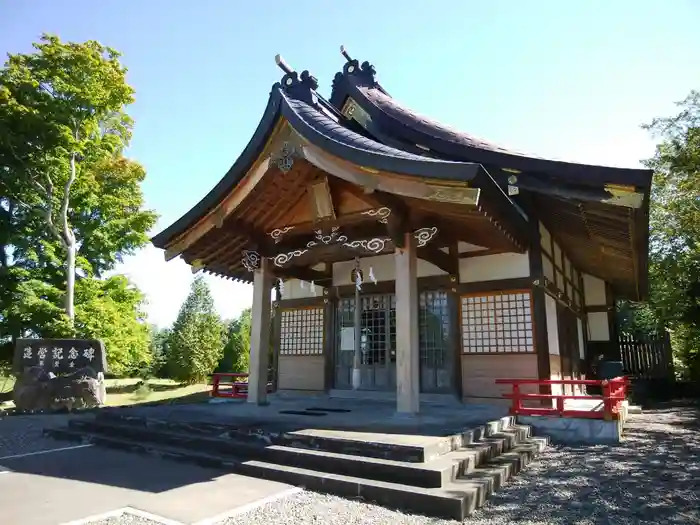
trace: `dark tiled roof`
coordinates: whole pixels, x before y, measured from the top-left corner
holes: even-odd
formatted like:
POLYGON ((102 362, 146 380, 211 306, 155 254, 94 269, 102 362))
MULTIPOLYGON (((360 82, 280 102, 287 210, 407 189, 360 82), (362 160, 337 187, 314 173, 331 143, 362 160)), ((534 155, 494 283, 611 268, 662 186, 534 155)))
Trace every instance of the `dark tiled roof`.
POLYGON ((373 87, 358 86, 358 90, 372 103, 389 116, 402 124, 438 139, 460 145, 515 155, 527 156, 526 154, 499 146, 455 129, 437 121, 417 113, 399 103, 381 90, 373 87))
POLYGON ((429 158, 424 156, 414 154, 388 146, 359 134, 338 122, 320 110, 315 108, 303 101, 294 99, 282 94, 286 103, 292 111, 309 126, 319 133, 336 142, 345 146, 373 154, 409 160, 423 164, 428 163, 460 165, 467 165, 470 163, 461 163, 429 158))

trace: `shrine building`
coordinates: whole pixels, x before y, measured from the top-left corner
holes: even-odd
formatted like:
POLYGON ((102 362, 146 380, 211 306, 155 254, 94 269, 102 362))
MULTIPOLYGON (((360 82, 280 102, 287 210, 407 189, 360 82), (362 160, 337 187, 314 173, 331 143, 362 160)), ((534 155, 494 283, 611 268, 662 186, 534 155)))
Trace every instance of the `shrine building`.
POLYGON ((644 169, 623 169, 549 160, 505 149, 421 116, 394 99, 377 80, 374 66, 354 60, 342 49, 345 65, 334 78, 330 98, 318 93, 318 82, 307 70, 299 74, 277 57, 285 76, 273 86, 263 115, 247 146, 218 184, 186 214, 152 239, 155 246, 164 249, 167 261, 179 256, 195 270, 254 285, 248 403, 266 403, 269 376, 277 391, 396 399, 398 413, 417 413, 421 398, 454 397, 463 401, 487 402, 501 398, 504 388, 493 383, 496 378, 582 378, 593 355, 615 355, 617 334, 614 317, 614 299, 643 300, 647 293, 648 212, 652 172, 644 169))

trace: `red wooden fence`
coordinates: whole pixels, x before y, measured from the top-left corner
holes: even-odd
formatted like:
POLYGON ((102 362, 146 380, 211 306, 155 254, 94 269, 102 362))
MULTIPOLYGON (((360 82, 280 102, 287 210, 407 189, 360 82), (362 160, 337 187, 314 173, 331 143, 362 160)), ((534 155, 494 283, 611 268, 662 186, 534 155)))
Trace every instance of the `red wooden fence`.
POLYGON ((503 397, 512 399, 513 403, 510 410, 512 415, 540 415, 611 420, 619 418, 620 404, 625 400, 628 386, 628 381, 626 377, 619 377, 608 380, 547 380, 525 379, 496 379, 496 384, 510 384, 513 388, 511 393, 503 394, 503 397), (520 385, 533 385, 537 386, 552 385, 578 385, 597 386, 602 387, 602 396, 589 395, 544 394, 532 393, 524 393, 520 391, 520 385), (573 410, 564 408, 566 400, 601 400, 603 404, 602 410, 573 410), (541 407, 523 407, 523 400, 555 400, 557 405, 553 408, 541 407))
MULTIPOLYGON (((225 398, 246 399, 248 395, 248 373, 214 373, 212 376, 212 389, 210 393, 210 397, 225 398)), ((268 383, 267 387, 268 392, 272 392, 272 383, 268 383)))

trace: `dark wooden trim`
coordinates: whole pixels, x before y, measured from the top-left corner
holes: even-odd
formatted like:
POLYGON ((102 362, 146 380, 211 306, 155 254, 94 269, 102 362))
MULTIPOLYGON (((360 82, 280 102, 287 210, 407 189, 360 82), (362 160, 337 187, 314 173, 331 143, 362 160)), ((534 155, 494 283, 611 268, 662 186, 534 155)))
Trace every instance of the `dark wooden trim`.
POLYGON ((288 309, 318 306, 323 306, 323 295, 318 297, 313 297, 290 299, 283 299, 277 302, 277 308, 281 310, 282 309, 288 309))
MULTIPOLYGON (((543 288, 533 285, 532 292, 533 323, 535 350, 537 361, 539 379, 551 379, 548 338, 545 293, 543 288)), ((525 198, 522 204, 531 221, 529 225, 530 243, 528 252, 531 281, 539 279, 544 282, 543 263, 539 214, 535 213, 532 199, 525 198)), ((551 394, 551 387, 542 384, 539 388, 541 394, 551 394)), ((553 238, 550 229, 550 238, 553 238)), ((552 246, 552 257, 554 251, 552 246)))
POLYGON ((556 284, 544 276, 538 285, 542 287, 546 294, 553 298, 559 304, 563 307, 567 308, 573 312, 577 317, 581 317, 585 314, 575 305, 572 298, 570 298, 568 303, 562 298, 567 296, 558 288, 556 284))
POLYGON ((324 297, 324 345, 323 349, 324 357, 324 387, 327 393, 334 387, 335 369, 335 338, 336 340, 335 327, 336 304, 335 300, 329 297, 324 297))
POLYGON ((544 250, 541 251, 542 256, 551 262, 553 268, 554 278, 556 283, 556 277, 557 271, 562 274, 565 284, 571 285, 571 287, 581 293, 581 287, 582 285, 565 272, 563 260, 564 258, 568 259, 570 267, 573 268, 576 273, 581 273, 574 264, 572 260, 566 253, 562 247, 561 243, 557 241, 549 228, 545 226, 550 236, 550 245, 551 255, 544 250), (556 242, 559 248, 562 259, 562 264, 560 268, 554 256, 554 243, 556 242))
POLYGON ((607 282, 605 282, 606 303, 610 308, 607 313, 610 339, 615 356, 613 356, 616 361, 621 359, 619 344, 619 333, 618 329, 615 305, 615 299, 612 286, 607 282))
POLYGON ((271 338, 273 347, 272 356, 273 382, 273 390, 277 392, 279 383, 279 361, 281 337, 281 312, 278 308, 274 308, 274 314, 271 338))
POLYGON ((614 307, 610 305, 589 305, 585 307, 585 313, 608 312, 614 309, 614 307))
POLYGON ((314 282, 317 284, 332 280, 332 275, 327 272, 323 272, 309 268, 297 266, 299 267, 291 267, 283 268, 275 267, 273 270, 273 274, 277 277, 285 279, 296 279, 308 282, 314 282))
POLYGON ((520 277, 518 278, 513 278, 497 280, 453 284, 453 287, 456 287, 458 293, 462 295, 472 293, 492 292, 510 290, 531 289, 533 286, 533 279, 530 277, 520 277))
POLYGON ((508 253, 513 253, 503 249, 497 248, 490 248, 492 249, 476 250, 477 251, 461 252, 459 254, 459 259, 464 259, 469 258, 478 257, 508 253))
POLYGON ((424 260, 430 263, 449 274, 458 274, 458 260, 454 259, 449 253, 446 253, 433 246, 425 246, 416 250, 417 258, 424 260))
MULTIPOLYGON (((448 289, 454 286, 450 275, 438 275, 436 276, 417 277, 418 291, 448 289)), ((361 294, 374 294, 395 293, 395 281, 380 281, 375 284, 370 282, 364 282, 361 290, 361 294)), ((354 296, 355 290, 355 285, 351 284, 334 287, 334 297, 345 297, 354 296)))
POLYGON ((449 344, 453 354, 453 371, 454 391, 460 400, 463 396, 462 367, 462 362, 461 358, 462 350, 462 337, 461 306, 460 297, 455 288, 451 288, 447 295, 450 328, 449 337, 450 337, 449 344))
POLYGON ((525 355, 534 355, 538 352, 534 351, 528 351, 526 352, 465 352, 460 355, 465 356, 480 356, 484 355, 493 356, 497 355, 502 356, 525 355))

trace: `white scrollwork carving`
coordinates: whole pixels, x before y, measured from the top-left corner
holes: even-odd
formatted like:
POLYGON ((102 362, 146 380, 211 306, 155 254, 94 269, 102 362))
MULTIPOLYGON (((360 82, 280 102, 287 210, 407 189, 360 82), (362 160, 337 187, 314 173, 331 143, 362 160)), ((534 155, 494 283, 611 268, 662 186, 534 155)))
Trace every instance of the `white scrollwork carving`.
POLYGON ((339 226, 333 226, 330 234, 324 235, 321 229, 314 230, 316 241, 309 241, 307 244, 307 249, 315 246, 320 242, 326 245, 333 243, 340 243, 345 242, 349 239, 347 237, 339 232, 339 226))
POLYGON ((294 250, 286 253, 278 254, 273 260, 274 264, 279 267, 283 266, 287 263, 294 258, 302 255, 308 251, 307 249, 300 249, 294 250))
POLYGON ((373 253, 380 253, 385 249, 386 243, 389 240, 386 238, 374 238, 368 239, 356 240, 348 242, 344 242, 343 245, 354 249, 360 248, 373 253))
POLYGON ((381 208, 373 209, 362 212, 362 215, 367 215, 371 217, 376 217, 379 222, 385 224, 388 222, 388 218, 391 213, 391 209, 387 207, 379 207, 381 208))
POLYGON ((292 226, 287 226, 283 228, 277 228, 268 233, 275 243, 278 243, 281 239, 282 236, 286 233, 294 229, 296 227, 292 226))
POLYGON ((432 240, 432 238, 436 235, 438 231, 438 227, 426 227, 418 229, 414 232, 414 236, 417 241, 417 246, 422 247, 432 240))
POLYGON ((260 255, 256 251, 248 250, 243 250, 242 255, 242 263, 245 269, 251 272, 256 270, 260 265, 260 255))

